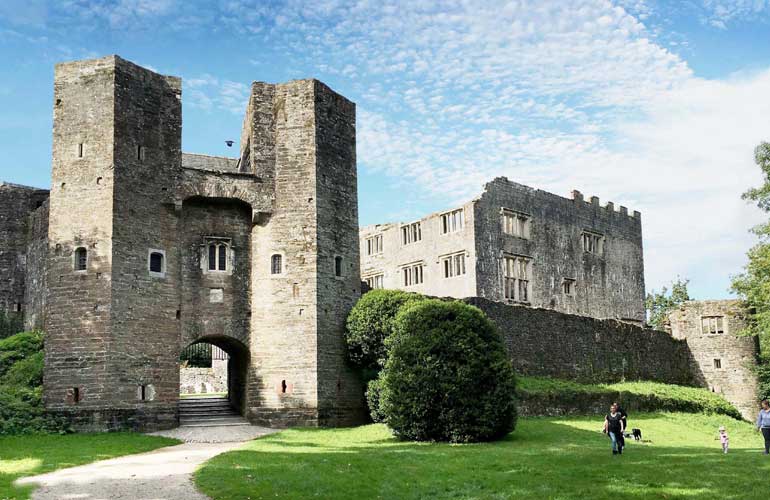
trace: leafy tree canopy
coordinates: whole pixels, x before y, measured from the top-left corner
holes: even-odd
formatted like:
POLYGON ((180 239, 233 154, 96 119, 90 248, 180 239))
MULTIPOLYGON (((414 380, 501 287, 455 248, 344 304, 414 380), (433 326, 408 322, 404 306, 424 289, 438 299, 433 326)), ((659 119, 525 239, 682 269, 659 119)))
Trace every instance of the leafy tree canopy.
POLYGON ((674 309, 684 302, 690 300, 689 294, 687 288, 689 280, 682 280, 678 278, 671 286, 670 293, 668 288, 664 286, 660 292, 653 291, 647 295, 645 302, 648 318, 648 323, 656 329, 662 330, 667 322, 668 314, 674 309))

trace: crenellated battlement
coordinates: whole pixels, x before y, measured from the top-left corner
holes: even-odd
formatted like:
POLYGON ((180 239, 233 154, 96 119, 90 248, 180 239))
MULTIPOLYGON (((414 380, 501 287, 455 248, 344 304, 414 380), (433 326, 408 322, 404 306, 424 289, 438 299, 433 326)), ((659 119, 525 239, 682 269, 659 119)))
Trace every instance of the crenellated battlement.
POLYGON ((634 210, 630 216, 627 207, 620 205, 616 211, 615 207, 615 203, 611 201, 608 202, 602 207, 598 196, 590 196, 589 201, 585 201, 584 195, 579 190, 571 190, 571 200, 576 203, 583 202, 587 205, 606 210, 608 212, 630 217, 636 219, 641 219, 641 212, 634 210))

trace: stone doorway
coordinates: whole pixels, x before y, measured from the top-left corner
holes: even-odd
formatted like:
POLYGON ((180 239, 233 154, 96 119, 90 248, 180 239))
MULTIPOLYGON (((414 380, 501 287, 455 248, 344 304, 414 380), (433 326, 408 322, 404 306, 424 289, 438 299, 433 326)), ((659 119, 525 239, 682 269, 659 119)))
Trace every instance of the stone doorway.
POLYGON ((239 341, 228 337, 207 337, 195 341, 182 350, 179 361, 180 379, 180 400, 186 400, 200 398, 209 398, 226 399, 230 405, 241 416, 246 406, 246 385, 249 362, 249 353, 245 345, 239 341))

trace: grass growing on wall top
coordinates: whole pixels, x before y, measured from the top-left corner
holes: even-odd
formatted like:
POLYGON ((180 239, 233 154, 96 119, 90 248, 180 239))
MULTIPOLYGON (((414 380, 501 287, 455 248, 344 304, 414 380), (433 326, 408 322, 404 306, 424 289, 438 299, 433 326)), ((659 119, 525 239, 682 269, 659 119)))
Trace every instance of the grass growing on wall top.
POLYGON ((740 420, 741 416, 735 407, 718 394, 713 393, 707 389, 644 381, 625 382, 606 384, 586 384, 565 380, 543 377, 527 377, 523 376, 518 378, 518 392, 522 399, 546 398, 555 402, 564 401, 567 405, 570 401, 595 399, 610 403, 614 398, 629 409, 636 406, 648 409, 700 413, 723 414, 740 420))

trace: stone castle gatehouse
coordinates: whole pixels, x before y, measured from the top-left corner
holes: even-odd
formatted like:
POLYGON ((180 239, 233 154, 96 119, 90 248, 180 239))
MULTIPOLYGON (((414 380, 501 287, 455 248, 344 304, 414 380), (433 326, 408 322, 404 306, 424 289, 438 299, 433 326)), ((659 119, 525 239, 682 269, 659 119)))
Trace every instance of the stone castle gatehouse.
POLYGON ((251 422, 274 426, 352 424, 362 419, 362 388, 344 362, 343 325, 348 312, 360 295, 355 125, 355 105, 317 80, 301 80, 280 84, 253 83, 243 122, 240 157, 235 159, 181 153, 181 79, 152 72, 114 55, 99 59, 58 64, 55 71, 52 182, 50 192, 3 184, 0 189, 15 212, 8 217, 31 224, 2 225, 10 240, 21 242, 4 265, 13 278, 4 296, 4 309, 25 314, 27 326, 46 329, 44 399, 47 409, 71 417, 78 427, 93 429, 173 427, 178 423, 179 352, 196 342, 212 343, 229 353, 229 391, 232 404, 251 422))

